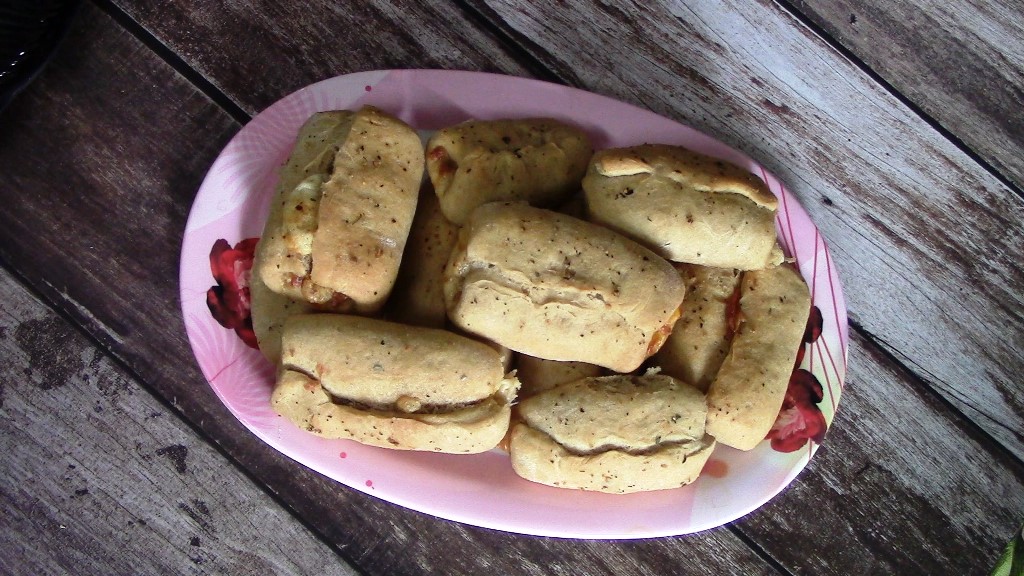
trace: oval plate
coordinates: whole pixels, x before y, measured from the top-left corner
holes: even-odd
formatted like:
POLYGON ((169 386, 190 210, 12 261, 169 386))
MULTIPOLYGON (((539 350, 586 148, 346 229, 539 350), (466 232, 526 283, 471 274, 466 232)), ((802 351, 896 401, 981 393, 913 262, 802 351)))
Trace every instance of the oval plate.
POLYGON ((543 116, 559 119, 588 131, 597 149, 648 143, 676 144, 733 162, 764 179, 781 201, 776 222, 780 244, 797 265, 811 288, 823 325, 820 335, 806 344, 802 366, 813 375, 820 390, 788 414, 790 431, 810 422, 832 423, 846 371, 847 341, 846 309, 838 278, 823 239, 801 206, 781 182, 743 154, 699 132, 648 111, 592 93, 534 80, 473 72, 400 70, 357 73, 325 80, 295 92, 258 115, 233 138, 213 164, 194 201, 184 235, 180 271, 181 304, 188 337, 203 374, 224 404, 247 428, 272 447, 308 467, 350 487, 398 505, 454 521, 511 532, 558 537, 614 539, 681 535, 720 526, 761 506, 789 484, 815 454, 817 442, 797 436, 774 447, 768 440, 746 453, 719 445, 698 481, 679 489, 625 495, 612 495, 553 488, 532 483, 515 476, 506 453, 496 450, 477 455, 445 455, 384 450, 345 440, 327 440, 305 433, 273 412, 269 403, 275 369, 237 335, 246 329, 229 329, 214 319, 208 303, 235 289, 244 308, 247 289, 244 240, 260 236, 280 165, 286 160, 300 125, 314 112, 374 105, 425 132, 466 120, 543 116), (210 254, 216 242, 221 252, 217 262, 242 262, 239 275, 226 280, 213 277, 210 254), (222 252, 241 243, 238 252, 222 252))

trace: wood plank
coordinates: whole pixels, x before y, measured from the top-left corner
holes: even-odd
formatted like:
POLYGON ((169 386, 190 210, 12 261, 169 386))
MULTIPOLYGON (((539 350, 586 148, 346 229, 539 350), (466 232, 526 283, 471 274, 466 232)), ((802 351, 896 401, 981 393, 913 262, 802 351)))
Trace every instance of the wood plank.
POLYGON ((768 3, 655 5, 643 10, 622 11, 608 5, 581 0, 556 5, 474 0, 470 3, 510 37, 529 39, 530 53, 560 77, 582 87, 636 104, 698 128, 750 154, 782 179, 803 204, 828 241, 843 280, 852 322, 1019 458, 1024 457, 1024 395, 1018 381, 1024 367, 1024 271, 1017 260, 1024 251, 1024 201, 788 13, 768 3))
POLYGON ((341 550, 361 571, 372 574, 546 574, 552 569, 571 573, 589 565, 591 571, 630 575, 672 571, 678 565, 693 563, 695 574, 717 574, 729 566, 748 574, 775 574, 777 570, 726 528, 689 538, 615 544, 524 537, 465 526, 400 508, 339 485, 292 462, 248 433, 224 408, 199 373, 186 341, 178 307, 178 251, 188 209, 202 175, 237 125, 149 51, 117 27, 106 15, 88 5, 60 55, 0 120, 0 200, 7 208, 0 212, 0 256, 46 297, 108 347, 138 379, 167 401, 341 550))
POLYGON ((332 2, 285 2, 243 1, 227 5, 217 2, 149 2, 137 0, 112 0, 116 5, 208 79, 249 114, 255 114, 282 97, 308 84, 343 74, 367 70, 403 68, 440 68, 488 71, 527 76, 531 71, 486 31, 482 31, 454 1, 436 2, 373 0, 340 4, 332 2), (246 42, 225 41, 212 50, 208 39, 224 39, 244 37, 246 42))
POLYGON ((101 574, 120 573, 187 574, 265 573, 274 574, 357 574, 351 567, 153 396, 91 344, 74 327, 29 294, 6 271, 0 270, 0 354, 5 364, 5 375, 0 384, 0 450, 4 455, 4 466, 0 468, 0 552, 6 572, 101 574))
POLYGON ((1024 188, 1024 117, 1019 113, 1024 104, 1024 6, 1017 0, 962 0, 943 4, 939 10, 931 3, 917 0, 909 2, 864 1, 810 2, 795 0, 792 5, 907 98, 1015 184, 1019 190, 1024 188))
POLYGON ((932 393, 917 386, 912 377, 867 340, 855 333, 851 343, 851 369, 836 421, 811 463, 784 493, 735 525, 791 572, 806 574, 848 573, 854 565, 858 574, 987 574, 1024 517, 1024 467, 960 417, 932 393))

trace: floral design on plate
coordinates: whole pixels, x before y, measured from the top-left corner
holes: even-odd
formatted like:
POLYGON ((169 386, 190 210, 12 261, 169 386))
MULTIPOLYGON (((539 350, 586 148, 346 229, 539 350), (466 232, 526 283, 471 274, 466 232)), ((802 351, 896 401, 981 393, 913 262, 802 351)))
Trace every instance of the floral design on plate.
POLYGON ((813 373, 802 367, 807 347, 811 347, 820 337, 824 325, 820 309, 816 306, 812 306, 804 336, 798 352, 794 368, 781 409, 776 421, 768 435, 772 448, 780 452, 794 452, 805 446, 809 440, 819 444, 824 440, 827 424, 819 405, 824 400, 824 392, 820 383, 813 373))
POLYGON ((207 291, 207 305, 214 319, 221 325, 236 332, 245 344, 253 348, 258 348, 251 317, 250 283, 254 253, 258 238, 248 238, 238 243, 232 248, 226 240, 218 239, 211 248, 210 257, 210 266, 216 284, 207 291))

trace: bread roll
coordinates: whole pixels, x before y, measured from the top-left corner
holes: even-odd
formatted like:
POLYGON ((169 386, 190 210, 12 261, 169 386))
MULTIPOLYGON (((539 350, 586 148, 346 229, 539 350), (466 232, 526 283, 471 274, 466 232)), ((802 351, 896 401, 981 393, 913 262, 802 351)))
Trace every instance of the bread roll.
POLYGON ((705 434, 706 407, 703 394, 691 386, 665 375, 626 376, 616 375, 578 380, 522 400, 517 409, 522 421, 513 427, 510 443, 510 455, 515 473, 529 480, 553 486, 616 493, 623 493, 673 488, 688 484, 696 479, 715 446, 714 439, 705 434))
POLYGON ((520 204, 492 203, 479 207, 460 233, 460 238, 446 269, 444 289, 449 318, 461 328, 525 354, 552 360, 588 362, 620 372, 632 371, 661 346, 677 316, 686 288, 671 264, 645 248, 613 231, 561 214, 520 204))
POLYGON ((599 366, 582 362, 548 360, 523 354, 516 354, 515 363, 517 376, 521 384, 519 395, 521 399, 582 378, 600 376, 605 370, 599 366))
POLYGON ((412 226, 395 287, 387 306, 389 316, 400 322, 421 326, 443 328, 447 319, 442 287, 444 270, 458 236, 458 228, 447 220, 441 212, 439 202, 430 185, 426 184, 421 194, 417 210, 412 226))
MULTIPOLYGON (((313 312, 315 307, 305 300, 299 300, 274 292, 267 287, 259 274, 252 274, 250 280, 250 307, 253 329, 260 351, 267 360, 276 365, 281 359, 281 335, 286 318, 293 315, 313 312)), ((257 250, 253 265, 253 270, 259 270, 261 251, 257 250)))
POLYGON ((778 201, 761 180, 737 166, 678 147, 663 145, 645 145, 628 148, 602 150, 594 155, 583 183, 590 218, 630 236, 669 260, 715 267, 751 270, 781 263, 783 254, 777 246, 774 220, 778 201))
POLYGON ((560 203, 577 191, 592 152, 592 147, 586 134, 575 128, 551 119, 521 119, 517 120, 471 121, 437 131, 429 140, 427 146, 427 170, 440 201, 443 212, 450 221, 462 226, 476 206, 492 201, 519 200, 545 207, 560 203))
POLYGON ((683 302, 681 314, 665 343, 655 356, 654 360, 664 373, 676 377, 706 392, 728 353, 734 326, 735 316, 738 311, 738 291, 741 274, 739 270, 704 267, 696 265, 679 265, 678 268, 688 288, 683 302))
POLYGON ((282 342, 282 365, 271 402, 276 411, 307 431, 329 438, 345 438, 380 447, 454 453, 478 453, 495 447, 503 439, 509 424, 511 402, 519 385, 517 379, 505 375, 498 352, 485 344, 445 331, 409 326, 357 316, 331 314, 295 315, 286 320, 282 342))
POLYGON ((802 341, 811 305, 809 290, 803 279, 793 267, 786 265, 745 273, 740 284, 739 315, 740 322, 726 357, 708 391, 708 410, 707 429, 720 443, 743 450, 753 449, 768 434, 779 413, 802 341))
POLYGON ((270 290, 297 299, 303 299, 330 311, 377 312, 392 289, 415 210, 424 162, 422 143, 415 131, 401 121, 369 106, 357 112, 337 111, 314 114, 301 129, 294 149, 284 168, 259 247, 263 253, 259 273, 270 290))

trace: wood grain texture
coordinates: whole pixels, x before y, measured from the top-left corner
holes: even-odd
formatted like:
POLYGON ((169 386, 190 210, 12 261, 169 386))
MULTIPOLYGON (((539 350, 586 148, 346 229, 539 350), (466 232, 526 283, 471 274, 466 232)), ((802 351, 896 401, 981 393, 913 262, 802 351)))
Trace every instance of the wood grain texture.
POLYGON ((4 573, 43 574, 311 574, 356 574, 330 549, 122 370, 66 321, 35 299, 5 271, 0 270, 0 357, 4 358, 5 374, 0 382, 0 449, 5 459, 0 471, 0 552, 4 573))
POLYGON ((138 0, 112 0, 116 4, 250 114, 258 112, 284 96, 308 84, 342 74, 377 69, 410 68, 469 69, 527 76, 530 72, 496 40, 467 18, 467 13, 451 2, 432 2, 375 0, 343 3, 306 0, 295 2, 276 2, 272 0, 250 0, 229 3, 176 1, 156 3, 138 0), (211 51, 210 39, 226 40, 211 51))
POLYGON ((203 174, 237 125, 98 10, 87 8, 60 55, 34 84, 14 102, 0 122, 0 201, 10 208, 0 212, 0 257, 23 275, 43 296, 78 322, 119 359, 131 373, 167 401, 335 545, 362 571, 372 574, 502 574, 599 573, 635 575, 669 571, 684 561, 694 563, 694 574, 718 574, 723 566, 738 567, 744 574, 774 574, 775 568, 726 528, 690 538, 616 543, 586 542, 516 536, 444 521, 385 503, 328 480, 290 461, 247 432, 224 408, 200 374, 185 339, 178 303, 178 251, 188 209, 203 174), (108 58, 79 58, 77 54, 107 54, 108 58))
POLYGON ((924 112, 957 137, 1021 189, 1024 185, 1024 98, 1024 5, 1018 0, 974 0, 950 2, 937 9, 933 3, 924 1, 901 2, 867 1, 810 2, 795 0, 792 5, 924 112))
POLYGON ((576 85, 648 108, 715 136, 757 158, 794 192, 828 240, 843 281, 852 322, 1019 458, 1024 457, 1024 391, 1018 381, 1024 367, 1024 273, 1017 260, 1024 251, 1024 201, 789 14, 770 3, 738 3, 729 7, 699 3, 612 4, 582 0, 555 5, 472 1, 473 6, 513 38, 529 38, 533 55, 559 76, 576 85), (564 29, 578 29, 579 37, 566 37, 564 29))
MULTIPOLYGON (((203 174, 237 124, 102 13, 88 8, 61 56, 0 120, 0 257, 119 358, 129 372, 169 402, 334 544, 361 570, 372 574, 514 574, 787 573, 844 574, 859 563, 877 572, 983 573, 1019 521, 1022 475, 1019 465, 866 339, 855 335, 849 384, 836 425, 816 459, 789 491, 734 526, 687 537, 630 542, 585 542, 515 536, 438 520, 366 497, 301 468, 262 444, 232 419, 200 376, 184 338, 177 305, 177 251, 188 209, 203 174), (958 499, 953 505, 934 501, 951 493, 958 499)), ((909 260, 930 269, 938 239, 890 254, 894 239, 868 237, 871 230, 910 226, 933 235, 940 224, 918 222, 906 213, 939 200, 977 205, 944 187, 936 191, 906 187, 910 177, 899 170, 886 182, 904 186, 889 193, 830 173, 844 165, 830 156, 853 152, 854 166, 877 179, 890 175, 865 159, 865 150, 828 138, 838 129, 879 139, 902 127, 932 154, 921 160, 896 146, 888 162, 906 172, 925 173, 935 163, 952 166, 929 177, 933 183, 957 170, 980 184, 986 197, 1001 201, 991 212, 1009 208, 1005 223, 1015 224, 1014 205, 953 152, 935 159, 933 153, 951 148, 921 136, 922 128, 896 111, 888 123, 873 127, 886 95, 869 84, 857 84, 839 96, 876 115, 848 127, 784 89, 801 78, 761 63, 758 70, 772 81, 744 97, 732 75, 751 72, 742 66, 716 75, 716 67, 735 66, 717 28, 686 20, 630 23, 583 10, 555 22, 556 30, 531 21, 539 7, 518 5, 502 12, 480 7, 543 60, 566 79, 625 98, 695 124, 755 153, 802 169, 782 172, 827 231, 836 253, 862 282, 853 294, 858 322, 895 341, 888 350, 903 350, 931 366, 945 349, 932 350, 897 319, 885 319, 883 302, 914 283, 875 274, 886 266, 906 275, 909 260), (603 72, 600 45, 621 43, 612 75, 603 72), (579 28, 586 36, 573 48, 552 36, 579 28), (781 137, 804 139, 795 150, 771 141, 773 128, 781 137), (896 211, 874 223, 867 208, 876 205, 896 211)), ((753 35, 750 22, 719 16, 750 40, 730 39, 729 43, 805 64, 801 54, 828 56, 812 36, 769 6, 756 23, 776 32, 766 38, 753 35), (764 42, 790 38, 779 47, 764 42)), ((909 297, 918 303, 938 289, 938 305, 949 305, 948 293, 968 286, 947 270, 940 270, 909 297), (948 280, 946 292, 931 285, 948 280)), ((930 327, 927 314, 911 314, 917 325, 940 331, 965 320, 968 313, 958 309, 938 327, 930 327)), ((234 45, 230 35, 194 40, 198 50, 220 50, 234 45)), ((986 230, 966 237, 979 246, 1016 241, 986 230)), ((989 306, 1014 288, 1004 285, 974 298, 989 306)), ((969 370, 983 372, 997 366, 990 356, 980 356, 969 370)), ((1008 255, 987 275, 1005 279, 1008 255)), ((962 225, 938 237, 965 241, 962 225)), ((813 82, 836 79, 811 65, 813 82)), ((914 311, 897 297, 891 314, 914 311)), ((503 50, 496 48, 480 58, 500 59, 503 50)), ((1012 339, 1020 316, 1005 325, 1012 339)), ((264 63, 271 76, 282 59, 264 63)), ((978 327, 970 322, 956 337, 978 327)), ((240 95, 254 84, 232 88, 240 95)), ((375 55, 362 63, 373 68, 375 55)))
POLYGON ((1020 522, 1024 504, 1024 468, 933 394, 914 385, 914 378, 855 332, 851 342, 851 368, 835 423, 809 466, 784 493, 736 525, 786 568, 797 574, 987 574, 1020 522))

